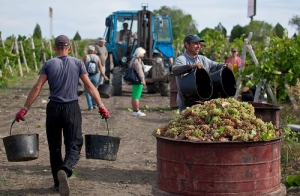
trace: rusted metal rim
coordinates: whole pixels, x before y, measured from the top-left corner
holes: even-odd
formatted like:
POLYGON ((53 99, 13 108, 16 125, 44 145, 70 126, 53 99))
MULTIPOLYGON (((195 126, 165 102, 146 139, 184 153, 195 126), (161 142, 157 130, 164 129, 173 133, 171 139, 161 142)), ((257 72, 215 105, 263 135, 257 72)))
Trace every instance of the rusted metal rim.
POLYGON ((222 144, 239 143, 255 143, 255 144, 259 143, 263 143, 273 141, 279 140, 283 138, 284 136, 284 134, 282 134, 278 137, 270 139, 271 140, 259 141, 255 141, 257 142, 251 141, 229 141, 225 142, 217 141, 198 141, 184 140, 171 138, 162 136, 156 135, 155 131, 151 133, 153 134, 152 135, 157 138, 172 141, 186 143, 191 143, 200 144, 198 143, 204 144, 202 143, 209 144, 214 144, 214 143, 218 144, 222 144))

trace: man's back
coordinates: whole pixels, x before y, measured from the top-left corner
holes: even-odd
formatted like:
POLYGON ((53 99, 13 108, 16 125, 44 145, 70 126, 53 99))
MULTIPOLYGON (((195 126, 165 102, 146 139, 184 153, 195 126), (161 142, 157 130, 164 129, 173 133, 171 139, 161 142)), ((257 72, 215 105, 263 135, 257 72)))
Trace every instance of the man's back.
POLYGON ((50 94, 49 99, 56 102, 70 102, 78 99, 77 90, 78 81, 81 74, 86 74, 85 66, 82 61, 73 57, 67 56, 62 56, 60 57, 56 57, 49 60, 44 64, 39 74, 46 74, 47 76, 49 86, 50 90, 50 94))

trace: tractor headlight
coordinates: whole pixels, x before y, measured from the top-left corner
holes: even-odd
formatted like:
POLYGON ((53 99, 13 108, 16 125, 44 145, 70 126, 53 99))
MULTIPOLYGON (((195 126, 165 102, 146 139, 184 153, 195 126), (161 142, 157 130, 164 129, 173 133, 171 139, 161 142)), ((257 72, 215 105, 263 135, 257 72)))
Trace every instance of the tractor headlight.
POLYGON ((127 56, 126 58, 125 56, 121 58, 121 61, 124 63, 128 62, 127 61, 127 56))
POLYGON ((157 59, 156 57, 156 61, 158 64, 162 63, 162 61, 163 59, 159 57, 157 59))

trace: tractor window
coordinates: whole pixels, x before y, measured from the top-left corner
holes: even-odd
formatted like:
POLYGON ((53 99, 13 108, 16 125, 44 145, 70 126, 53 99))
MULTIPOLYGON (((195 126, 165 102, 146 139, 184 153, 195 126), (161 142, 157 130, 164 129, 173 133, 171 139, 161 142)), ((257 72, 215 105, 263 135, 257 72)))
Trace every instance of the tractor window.
POLYGON ((132 44, 135 37, 136 37, 137 33, 137 18, 135 17, 133 17, 133 21, 131 16, 129 17, 120 16, 117 18, 116 31, 117 29, 116 41, 117 43, 126 44, 129 40, 129 44, 132 44))
POLYGON ((169 18, 155 18, 154 21, 154 27, 156 36, 155 36, 157 41, 160 42, 171 42, 172 40, 171 31, 172 33, 172 31, 169 18))

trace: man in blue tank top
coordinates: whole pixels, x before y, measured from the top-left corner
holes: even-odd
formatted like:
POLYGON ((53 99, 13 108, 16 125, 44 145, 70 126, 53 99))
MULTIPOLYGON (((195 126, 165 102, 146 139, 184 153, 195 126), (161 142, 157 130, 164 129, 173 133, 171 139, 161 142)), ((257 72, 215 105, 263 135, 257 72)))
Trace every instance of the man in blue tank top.
POLYGON ((46 110, 46 131, 50 157, 50 162, 54 183, 55 190, 59 191, 60 195, 66 196, 70 194, 70 189, 68 179, 73 173, 73 169, 79 160, 83 143, 82 130, 82 117, 80 107, 78 101, 77 88, 79 77, 83 82, 86 89, 98 105, 100 115, 106 119, 111 116, 103 104, 97 90, 90 81, 84 64, 81 60, 68 56, 71 46, 68 37, 64 35, 60 35, 55 40, 55 44, 54 48, 57 56, 45 62, 39 73, 39 77, 36 83, 30 91, 24 105, 16 115, 15 119, 16 121, 23 120, 28 110, 39 94, 46 81, 48 81, 50 92, 49 100, 46 110), (64 137, 65 150, 65 155, 64 160, 61 152, 62 146, 62 132, 64 137))

